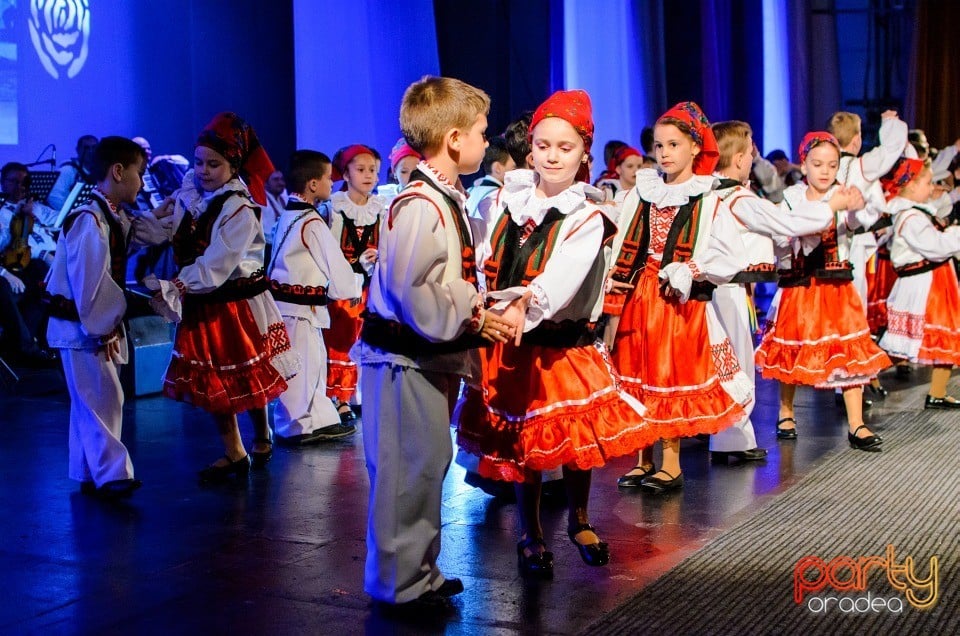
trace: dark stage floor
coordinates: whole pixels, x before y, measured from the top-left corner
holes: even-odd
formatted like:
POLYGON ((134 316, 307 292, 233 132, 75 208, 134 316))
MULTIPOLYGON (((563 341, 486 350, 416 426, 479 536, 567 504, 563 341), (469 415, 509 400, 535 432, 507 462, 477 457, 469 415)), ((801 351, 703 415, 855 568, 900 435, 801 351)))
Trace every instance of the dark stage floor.
MULTIPOLYGON (((446 574, 463 578, 467 590, 455 599, 457 613, 444 624, 397 622, 372 612, 362 588, 367 482, 360 436, 318 448, 295 450, 279 448, 267 470, 250 474, 249 485, 202 489, 196 484, 196 471, 222 453, 212 422, 204 413, 159 397, 128 400, 124 437, 144 486, 129 503, 111 504, 80 495, 76 484, 66 478, 68 404, 63 383, 57 373, 32 371, 0 397, 3 427, 0 458, 6 477, 0 492, 0 585, 7 590, 7 600, 0 605, 0 631, 7 633, 141 634, 146 633, 313 634, 327 633, 574 634, 620 604, 713 538, 786 489, 830 452, 852 453, 832 393, 801 389, 798 394, 799 441, 777 443, 773 433, 777 397, 774 386, 761 382, 754 417, 761 445, 771 450, 768 460, 758 463, 711 467, 705 441, 684 441, 685 490, 664 498, 616 490, 616 479, 636 458, 622 457, 593 474, 592 520, 611 547, 612 561, 606 568, 584 566, 565 534, 565 513, 561 505, 549 506, 544 515, 549 545, 556 555, 555 581, 524 584, 516 572, 516 510, 463 483, 463 470, 455 465, 447 477, 441 564, 446 574)), ((890 446, 897 443, 897 431, 884 428, 885 413, 921 408, 927 374, 921 371, 904 383, 885 373, 883 381, 894 392, 867 415, 890 446)), ((241 423, 247 441, 252 436, 248 420, 241 423)))

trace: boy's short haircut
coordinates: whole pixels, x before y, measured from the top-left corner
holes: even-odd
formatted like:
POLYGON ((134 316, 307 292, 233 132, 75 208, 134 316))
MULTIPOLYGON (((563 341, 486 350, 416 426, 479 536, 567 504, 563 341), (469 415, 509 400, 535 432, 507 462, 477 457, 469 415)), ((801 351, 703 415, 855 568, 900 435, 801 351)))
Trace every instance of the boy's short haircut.
POLYGON ((506 141, 503 136, 497 136, 489 139, 482 164, 482 168, 485 174, 491 174, 493 164, 497 162, 502 164, 506 164, 511 156, 508 150, 506 141))
POLYGON ((842 147, 847 146, 861 131, 861 119, 859 115, 850 112, 840 111, 833 114, 828 123, 827 131, 834 135, 842 147))
POLYGON ((642 129, 640 139, 641 149, 646 156, 653 152, 654 136, 654 128, 649 126, 642 129))
POLYGON ((285 175, 285 180, 291 192, 298 194, 305 192, 308 181, 315 179, 321 179, 326 172, 331 169, 331 159, 324 153, 312 150, 302 149, 293 152, 290 158, 289 167, 285 175))
POLYGON ((610 161, 619 150, 628 146, 628 144, 619 140, 609 140, 604 146, 604 166, 609 165, 610 161))
POLYGON ((454 78, 426 76, 421 80, 410 85, 404 94, 400 110, 400 127, 406 141, 415 150, 422 154, 436 152, 441 148, 445 134, 452 129, 468 130, 475 124, 478 117, 489 113, 490 99, 485 92, 454 78))
POLYGON ((112 165, 119 164, 126 168, 139 161, 146 165, 146 152, 140 145, 128 138, 117 136, 109 136, 101 138, 93 153, 93 159, 90 173, 93 180, 99 183, 105 179, 112 165))
POLYGON ((715 170, 723 170, 731 165, 733 156, 738 153, 749 153, 753 150, 750 138, 752 134, 752 129, 748 123, 735 120, 715 123, 711 126, 717 141, 720 156, 715 170))
POLYGON ((25 172, 29 174, 29 169, 25 164, 18 162, 9 162, 0 167, 0 180, 6 180, 9 175, 13 172, 25 172))
POLYGON ((532 120, 533 111, 526 111, 517 119, 508 124, 503 134, 509 154, 512 157, 518 168, 526 168, 527 164, 527 156, 531 153, 531 148, 529 136, 529 126, 532 120))

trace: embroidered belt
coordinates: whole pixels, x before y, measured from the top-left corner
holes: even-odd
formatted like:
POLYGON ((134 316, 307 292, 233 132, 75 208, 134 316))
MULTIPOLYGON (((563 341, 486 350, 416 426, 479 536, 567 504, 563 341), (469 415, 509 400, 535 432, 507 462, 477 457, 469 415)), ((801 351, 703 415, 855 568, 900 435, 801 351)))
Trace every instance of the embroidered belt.
POLYGON ((229 280, 213 291, 206 293, 188 293, 183 298, 184 305, 198 304, 221 303, 250 299, 266 291, 269 287, 269 281, 265 276, 262 267, 249 277, 229 280))
POLYGON ((949 261, 933 262, 925 259, 918 262, 908 264, 901 267, 894 268, 894 270, 899 277, 905 277, 917 275, 934 270, 948 262, 949 261))
POLYGON ((771 263, 761 263, 752 265, 738 273, 731 279, 731 283, 775 282, 778 278, 777 271, 775 265, 771 263))
POLYGON ((299 305, 316 306, 325 305, 330 302, 326 287, 318 286, 293 285, 279 282, 271 279, 269 283, 271 293, 275 300, 299 305))

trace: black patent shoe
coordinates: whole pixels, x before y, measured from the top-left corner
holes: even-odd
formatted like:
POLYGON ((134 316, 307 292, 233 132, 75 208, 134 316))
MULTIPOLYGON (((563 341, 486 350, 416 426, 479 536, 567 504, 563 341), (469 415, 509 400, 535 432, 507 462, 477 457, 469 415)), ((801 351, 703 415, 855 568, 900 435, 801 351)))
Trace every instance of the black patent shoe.
POLYGON ((455 613, 455 607, 448 598, 441 595, 438 591, 428 590, 414 600, 403 603, 391 603, 380 601, 373 601, 374 609, 385 617, 394 617, 406 620, 421 620, 447 616, 455 613))
POLYGON ((870 452, 880 452, 882 441, 878 436, 872 434, 866 437, 860 438, 856 434, 859 430, 868 428, 864 425, 861 425, 852 433, 848 433, 848 440, 851 447, 858 450, 862 450, 870 452))
POLYGON ((754 461, 760 461, 766 458, 768 453, 766 449, 757 447, 743 451, 711 451, 711 459, 718 462, 725 462, 730 458, 741 462, 754 461))
POLYGON ((80 492, 85 495, 108 500, 124 499, 132 496, 133 492, 142 487, 142 480, 130 478, 106 482, 99 487, 95 486, 94 482, 90 481, 85 481, 80 483, 80 492))
POLYGON ((607 543, 602 541, 591 544, 581 544, 576 539, 576 535, 585 531, 596 532, 592 525, 584 523, 574 527, 568 528, 568 535, 571 541, 577 548, 582 559, 587 565, 597 567, 604 566, 609 563, 609 548, 607 543))
POLYGON ((341 421, 341 424, 349 426, 353 425, 353 427, 358 419, 357 415, 351 407, 345 405, 347 410, 338 411, 339 416, 341 421))
POLYGON ((655 467, 651 464, 647 469, 642 465, 637 465, 630 472, 638 470, 643 471, 638 474, 625 474, 618 479, 617 485, 621 488, 639 488, 643 480, 644 479, 651 476, 656 472, 655 467))
POLYGON ((529 537, 517 543, 518 568, 523 576, 532 578, 553 579, 553 553, 549 551, 538 552, 533 548, 539 545, 546 549, 546 545, 542 538, 529 537), (528 549, 532 552, 528 555, 524 552, 528 549))
POLYGON ((925 399, 924 409, 947 410, 960 409, 960 402, 951 397, 947 396, 939 398, 934 398, 928 394, 925 399))
POLYGON ((797 440, 796 420, 792 417, 787 417, 779 419, 776 426, 776 437, 781 440, 797 440), (792 428, 781 428, 780 425, 787 422, 792 422, 795 426, 792 428))
POLYGON ((269 449, 266 451, 261 451, 251 450, 250 456, 251 460, 250 462, 252 468, 256 469, 265 467, 272 458, 273 454, 273 443, 271 439, 267 438, 255 438, 253 441, 253 447, 259 444, 269 445, 269 449))
POLYGON ((883 400, 889 395, 889 391, 881 384, 877 383, 876 385, 872 384, 867 384, 866 389, 872 394, 875 399, 883 400))
POLYGON ((247 455, 236 461, 231 461, 227 455, 223 456, 228 462, 227 464, 220 466, 213 464, 199 471, 199 484, 210 484, 223 483, 227 481, 233 476, 240 478, 245 478, 249 473, 251 462, 250 457, 247 455))
POLYGON ((682 489, 684 484, 684 479, 682 471, 676 477, 661 469, 657 472, 665 474, 669 479, 658 478, 654 475, 644 479, 640 485, 642 491, 656 494, 664 494, 671 491, 682 489))

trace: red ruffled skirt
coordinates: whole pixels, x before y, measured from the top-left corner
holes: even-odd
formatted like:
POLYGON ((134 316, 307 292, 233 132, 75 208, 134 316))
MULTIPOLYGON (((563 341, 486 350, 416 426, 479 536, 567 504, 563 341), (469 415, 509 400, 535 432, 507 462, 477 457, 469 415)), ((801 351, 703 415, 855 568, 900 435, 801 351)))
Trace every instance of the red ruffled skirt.
POLYGON ((351 307, 351 300, 337 300, 327 305, 330 318, 330 327, 324 334, 324 341, 327 351, 328 359, 327 386, 326 395, 343 403, 348 403, 356 391, 358 380, 358 367, 348 354, 359 338, 362 325, 361 315, 366 306, 367 290, 364 288, 360 304, 351 307))
POLYGON ((875 335, 887 326, 887 301, 897 277, 890 258, 889 251, 882 249, 877 252, 874 258, 874 267, 868 270, 866 274, 868 293, 867 319, 871 333, 875 335))
POLYGON ((881 347, 894 356, 905 358, 915 363, 927 365, 960 365, 960 290, 952 261, 946 261, 931 272, 897 279, 889 300, 888 328, 880 342, 881 347))
POLYGON ((625 304, 617 331, 612 358, 626 390, 643 403, 647 410, 645 417, 656 431, 656 437, 666 439, 716 433, 746 418, 744 407, 753 400, 753 382, 741 369, 731 343, 709 303, 694 301, 682 303, 674 299, 668 300, 661 294, 658 263, 651 260, 647 264, 625 304))
POLYGON ((653 443, 657 438, 643 418, 641 405, 621 394, 618 379, 601 344, 563 349, 529 345, 514 346, 497 344, 482 351, 483 382, 481 386, 468 386, 455 414, 458 446, 479 457, 479 474, 489 478, 519 482, 524 480, 524 470, 543 471, 567 465, 584 470, 602 466, 609 458, 629 454, 653 443))
POLYGON ((250 299, 217 303, 185 303, 182 321, 178 325, 172 358, 166 373, 163 390, 164 395, 173 399, 193 404, 213 414, 230 415, 265 406, 287 389, 286 380, 297 373, 300 360, 292 349, 285 327, 273 301, 266 293, 250 299))
POLYGON ((769 314, 767 327, 756 355, 756 362, 762 376, 789 384, 796 384, 825 388, 840 388, 863 385, 893 363, 871 338, 861 300, 851 281, 827 281, 814 278, 808 287, 799 286, 780 289, 769 314))

